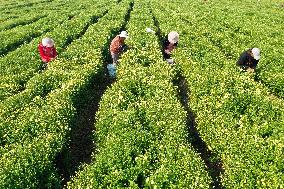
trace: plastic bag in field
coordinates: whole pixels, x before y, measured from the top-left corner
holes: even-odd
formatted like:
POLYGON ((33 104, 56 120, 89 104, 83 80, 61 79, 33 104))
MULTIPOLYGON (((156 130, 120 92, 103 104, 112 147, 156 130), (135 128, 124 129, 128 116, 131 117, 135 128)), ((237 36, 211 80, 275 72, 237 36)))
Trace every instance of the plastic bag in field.
POLYGON ((116 75, 116 66, 113 64, 108 64, 107 66, 108 72, 111 77, 115 77, 116 75))
POLYGON ((166 61, 170 64, 174 64, 174 60, 172 59, 166 59, 166 61))
POLYGON ((146 32, 149 33, 153 33, 154 35, 155 31, 154 31, 150 28, 146 28, 146 32))

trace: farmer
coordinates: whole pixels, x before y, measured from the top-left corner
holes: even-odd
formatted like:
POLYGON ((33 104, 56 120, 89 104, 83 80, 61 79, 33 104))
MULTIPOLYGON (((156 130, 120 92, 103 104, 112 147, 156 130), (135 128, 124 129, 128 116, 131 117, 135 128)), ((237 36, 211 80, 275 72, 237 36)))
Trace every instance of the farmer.
POLYGON ((56 58, 57 54, 56 49, 54 45, 54 41, 51 39, 47 37, 45 38, 43 38, 41 42, 38 46, 38 47, 43 64, 43 69, 45 69, 48 65, 48 63, 56 58))
POLYGON ((254 72, 258 63, 260 59, 260 49, 258 48, 252 48, 245 51, 241 54, 239 59, 236 64, 236 65, 240 67, 240 69, 246 71, 250 72, 254 72))
POLYGON ((179 38, 179 34, 175 31, 171 31, 168 35, 167 39, 164 39, 163 44, 163 56, 166 61, 170 64, 173 64, 174 62, 172 58, 171 59, 171 54, 173 50, 177 47, 179 38))
POLYGON ((125 31, 123 31, 113 39, 110 46, 110 50, 113 61, 113 64, 117 64, 118 63, 118 59, 121 53, 125 50, 126 46, 124 42, 128 37, 128 33, 125 31))
POLYGON ((128 37, 128 33, 125 31, 123 31, 113 39, 110 46, 110 51, 112 58, 113 62, 112 64, 108 64, 107 67, 109 74, 111 77, 115 77, 116 73, 116 65, 118 62, 119 57, 123 51, 125 51, 127 47, 124 42, 128 37))

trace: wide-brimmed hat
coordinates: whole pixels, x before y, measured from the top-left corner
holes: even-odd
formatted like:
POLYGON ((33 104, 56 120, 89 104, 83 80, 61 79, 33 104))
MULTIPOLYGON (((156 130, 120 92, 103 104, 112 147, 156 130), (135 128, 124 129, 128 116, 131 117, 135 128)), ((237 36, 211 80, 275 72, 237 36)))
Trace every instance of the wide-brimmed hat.
POLYGON ((54 41, 51 39, 47 37, 45 38, 43 38, 42 41, 43 46, 49 47, 53 47, 54 45, 54 41))
POLYGON ((121 31, 121 34, 120 32, 119 37, 128 38, 129 37, 127 32, 125 31, 121 31))
POLYGON ((258 48, 253 48, 252 51, 253 56, 255 60, 259 60, 260 58, 260 49, 258 48))
POLYGON ((168 35, 168 41, 171 43, 177 43, 179 39, 179 34, 175 31, 171 31, 168 35))

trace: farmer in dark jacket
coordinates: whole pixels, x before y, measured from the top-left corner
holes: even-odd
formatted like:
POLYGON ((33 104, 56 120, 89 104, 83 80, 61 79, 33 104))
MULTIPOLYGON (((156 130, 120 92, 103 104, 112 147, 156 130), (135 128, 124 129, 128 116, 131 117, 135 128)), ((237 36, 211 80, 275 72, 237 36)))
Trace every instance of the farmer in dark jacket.
POLYGON ((258 63, 260 59, 260 49, 258 48, 253 48, 245 51, 241 54, 239 59, 236 64, 238 66, 243 70, 251 72, 254 72, 258 63))
POLYGON ((170 64, 173 64, 174 62, 172 58, 171 59, 171 54, 173 50, 177 47, 179 38, 179 34, 177 32, 173 31, 169 33, 167 39, 164 39, 163 44, 163 56, 166 61, 170 64))

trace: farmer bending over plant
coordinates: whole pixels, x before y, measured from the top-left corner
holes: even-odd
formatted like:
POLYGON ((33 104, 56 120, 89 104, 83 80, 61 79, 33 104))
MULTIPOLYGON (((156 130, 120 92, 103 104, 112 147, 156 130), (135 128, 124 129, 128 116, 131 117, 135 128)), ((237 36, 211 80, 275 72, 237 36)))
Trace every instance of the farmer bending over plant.
POLYGON ((246 71, 250 72, 254 72, 258 63, 260 59, 260 49, 258 48, 252 48, 245 51, 241 54, 239 59, 236 64, 236 65, 240 67, 240 69, 246 71))
POLYGON ((113 39, 110 46, 110 52, 113 60, 113 64, 108 64, 107 69, 108 67, 109 73, 111 76, 115 76, 115 69, 116 65, 118 62, 119 57, 122 53, 122 52, 126 50, 127 47, 124 42, 128 37, 128 33, 125 31, 123 31, 113 39))
POLYGON ((43 64, 43 69, 45 69, 48 65, 48 63, 56 58, 57 54, 56 49, 54 45, 54 41, 51 39, 47 37, 42 39, 41 43, 39 43, 38 47, 43 64))
POLYGON ((171 54, 173 50, 177 47, 179 38, 179 34, 176 32, 175 31, 171 31, 168 35, 167 39, 164 39, 163 44, 163 56, 166 61, 170 64, 173 64, 174 62, 172 58, 171 59, 171 54))

